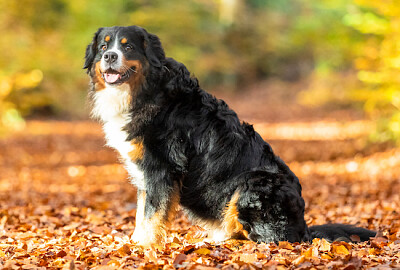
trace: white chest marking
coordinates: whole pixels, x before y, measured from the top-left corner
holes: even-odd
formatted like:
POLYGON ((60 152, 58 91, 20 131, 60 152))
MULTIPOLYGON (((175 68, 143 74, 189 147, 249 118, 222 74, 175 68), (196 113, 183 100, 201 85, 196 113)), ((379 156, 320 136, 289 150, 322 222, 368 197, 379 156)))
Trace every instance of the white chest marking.
POLYGON ((92 116, 99 119, 103 124, 107 145, 117 150, 121 156, 125 164, 125 166, 131 178, 131 182, 140 189, 145 189, 144 176, 143 172, 139 168, 137 164, 133 163, 129 157, 129 152, 133 151, 135 146, 128 141, 126 141, 128 133, 122 129, 129 121, 129 116, 128 109, 130 96, 129 93, 129 87, 126 83, 117 87, 108 86, 108 87, 99 91, 94 94, 94 106, 92 110, 92 116))

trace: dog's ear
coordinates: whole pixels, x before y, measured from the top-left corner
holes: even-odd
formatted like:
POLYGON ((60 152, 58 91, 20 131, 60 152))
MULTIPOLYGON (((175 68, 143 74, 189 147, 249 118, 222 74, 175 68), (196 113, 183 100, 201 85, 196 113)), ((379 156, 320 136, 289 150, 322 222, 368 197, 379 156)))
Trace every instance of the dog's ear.
POLYGON ((84 70, 86 68, 88 73, 90 71, 95 57, 97 53, 97 39, 99 35, 103 28, 99 28, 95 34, 91 43, 87 46, 85 56, 84 70))
POLYGON ((143 45, 146 57, 151 65, 160 68, 162 65, 161 61, 162 62, 165 58, 165 54, 160 41, 158 37, 155 35, 149 33, 145 30, 143 28, 144 43, 143 45))

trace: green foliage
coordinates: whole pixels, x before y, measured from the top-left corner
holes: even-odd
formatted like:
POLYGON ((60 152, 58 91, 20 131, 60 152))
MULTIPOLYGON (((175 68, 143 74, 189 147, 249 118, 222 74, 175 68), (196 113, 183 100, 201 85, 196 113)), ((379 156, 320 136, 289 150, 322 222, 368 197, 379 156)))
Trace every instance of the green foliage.
POLYGON ((12 76, 7 76, 4 74, 0 73, 0 136, 10 130, 19 130, 24 126, 24 122, 21 116, 14 103, 7 101, 8 96, 13 92, 18 92, 24 89, 30 89, 35 87, 39 84, 42 79, 43 75, 40 70, 34 70, 25 74, 19 73, 15 74, 12 76))
POLYGON ((378 121, 378 131, 372 135, 373 139, 378 141, 395 140, 400 143, 400 5, 394 1, 387 1, 378 3, 371 0, 355 0, 356 8, 345 17, 345 23, 349 25, 365 35, 362 49, 353 63, 358 71, 357 76, 362 83, 360 89, 354 89, 350 92, 354 100, 358 100, 363 102, 365 111, 374 119, 378 121))

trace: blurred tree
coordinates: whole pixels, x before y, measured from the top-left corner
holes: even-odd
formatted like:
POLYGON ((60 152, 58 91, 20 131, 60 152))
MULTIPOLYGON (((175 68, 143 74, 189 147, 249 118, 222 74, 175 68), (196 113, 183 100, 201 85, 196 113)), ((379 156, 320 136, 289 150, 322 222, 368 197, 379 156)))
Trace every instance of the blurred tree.
POLYGON ((399 7, 394 0, 380 2, 369 0, 282 0, 174 0, 169 1, 123 0, 22 0, 16 1, 0 0, 0 49, 3 53, 0 59, 0 93, 1 117, 7 114, 9 119, 17 119, 18 111, 23 117, 37 112, 78 116, 86 116, 84 103, 88 79, 82 69, 85 47, 90 41, 97 28, 103 26, 137 24, 160 36, 168 56, 186 64, 205 88, 220 86, 231 89, 242 89, 243 85, 274 77, 286 80, 296 80, 311 77, 311 89, 299 96, 303 102, 316 105, 325 102, 353 103, 357 100, 371 116, 385 118, 384 132, 380 133, 379 139, 393 138, 400 132, 399 116, 400 97, 398 83, 400 62, 398 58, 399 40, 399 7), (18 86, 21 76, 36 76, 35 83, 26 84, 22 83, 18 86))
POLYGON ((400 142, 400 4, 396 1, 390 1, 378 2, 370 0, 354 0, 357 6, 348 13, 344 19, 345 23, 362 33, 366 36, 365 40, 356 60, 355 58, 354 64, 358 71, 357 75, 359 80, 363 83, 361 88, 351 91, 353 99, 362 101, 366 112, 374 119, 378 120, 378 131, 373 135, 373 139, 380 141, 393 140, 400 142))

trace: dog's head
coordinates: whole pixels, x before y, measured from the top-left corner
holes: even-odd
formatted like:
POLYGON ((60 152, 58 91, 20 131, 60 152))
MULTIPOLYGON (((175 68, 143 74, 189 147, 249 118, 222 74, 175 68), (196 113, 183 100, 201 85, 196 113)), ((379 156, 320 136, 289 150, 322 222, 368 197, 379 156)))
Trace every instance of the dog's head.
POLYGON ((100 28, 95 34, 92 42, 87 46, 84 67, 88 72, 92 79, 94 90, 98 91, 108 87, 118 87, 125 84, 129 85, 130 89, 134 90, 142 84, 148 72, 152 69, 160 69, 165 59, 165 55, 158 37, 137 26, 120 27, 116 26, 114 27, 100 28))

